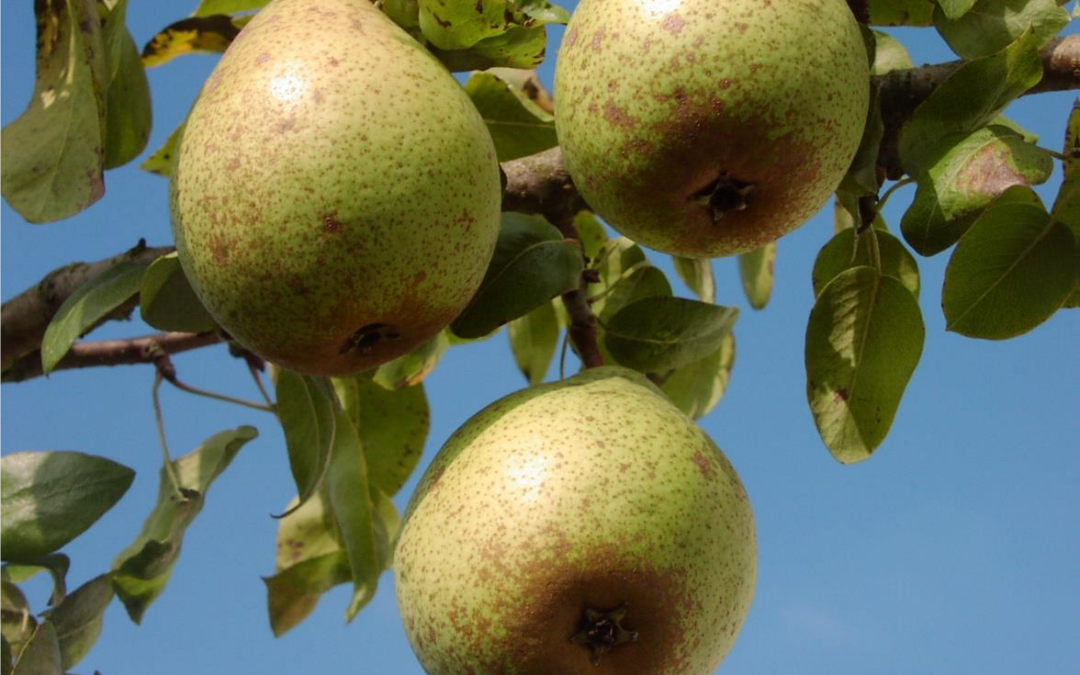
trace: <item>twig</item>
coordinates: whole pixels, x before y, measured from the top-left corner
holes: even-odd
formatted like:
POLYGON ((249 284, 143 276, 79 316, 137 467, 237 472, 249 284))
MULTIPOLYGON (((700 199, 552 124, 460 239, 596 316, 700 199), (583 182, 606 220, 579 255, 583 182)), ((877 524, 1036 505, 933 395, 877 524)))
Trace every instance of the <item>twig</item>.
MULTIPOLYGON (((568 332, 585 369, 603 365, 603 358, 599 350, 596 326, 597 320, 589 304, 587 291, 588 277, 584 271, 579 280, 578 288, 563 294, 562 299, 570 318, 568 332)), ((565 238, 580 242, 580 237, 573 223, 573 214, 549 213, 547 218, 558 228, 565 238)))

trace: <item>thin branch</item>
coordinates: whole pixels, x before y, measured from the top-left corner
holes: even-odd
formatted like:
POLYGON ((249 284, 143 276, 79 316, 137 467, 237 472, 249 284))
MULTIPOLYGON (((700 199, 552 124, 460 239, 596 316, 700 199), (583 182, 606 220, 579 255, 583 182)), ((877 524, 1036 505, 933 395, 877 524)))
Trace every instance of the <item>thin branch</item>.
MULTIPOLYGON (((216 333, 163 333, 154 335, 126 339, 77 342, 53 370, 61 370, 90 367, 138 364, 154 364, 156 356, 155 346, 160 348, 165 354, 174 354, 218 343, 223 339, 216 333)), ((3 374, 3 382, 20 382, 42 375, 40 351, 33 351, 12 364, 3 374)))
MULTIPOLYGON (((568 332, 585 369, 603 365, 603 359, 598 347, 597 320, 589 304, 587 287, 590 276, 584 271, 579 280, 578 288, 563 294, 562 299, 570 318, 568 332)), ((580 242, 580 237, 573 223, 573 215, 554 213, 547 214, 549 220, 558 228, 565 238, 580 242)))

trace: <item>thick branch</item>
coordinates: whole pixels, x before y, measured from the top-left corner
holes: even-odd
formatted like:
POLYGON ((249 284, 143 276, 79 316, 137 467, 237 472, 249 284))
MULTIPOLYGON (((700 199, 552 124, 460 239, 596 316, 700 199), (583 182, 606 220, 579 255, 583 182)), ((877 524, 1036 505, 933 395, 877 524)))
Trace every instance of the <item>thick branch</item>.
MULTIPOLYGON (((588 301, 587 285, 589 281, 588 270, 580 276, 578 288, 562 294, 562 300, 570 319, 568 332, 585 369, 603 365, 603 359, 599 350, 595 316, 588 301)), ((565 238, 580 241, 580 237, 573 223, 573 216, 561 213, 546 214, 549 220, 558 227, 565 238)))
MULTIPOLYGON (((128 339, 93 341, 76 343, 53 370, 61 370, 101 366, 127 365, 144 363, 152 365, 161 353, 174 354, 218 343, 222 340, 221 336, 213 332, 195 334, 173 332, 128 339)), ((19 382, 31 379, 42 375, 40 351, 35 350, 17 360, 3 374, 3 382, 19 382)))
MULTIPOLYGON (((63 302, 78 288, 92 278, 120 262, 148 263, 172 251, 173 247, 147 247, 144 241, 140 241, 135 247, 121 254, 92 263, 77 262, 66 265, 50 272, 39 283, 0 305, 0 370, 6 371, 12 363, 39 348, 47 326, 63 302)), ((133 299, 109 315, 109 320, 128 316, 138 302, 133 299)))

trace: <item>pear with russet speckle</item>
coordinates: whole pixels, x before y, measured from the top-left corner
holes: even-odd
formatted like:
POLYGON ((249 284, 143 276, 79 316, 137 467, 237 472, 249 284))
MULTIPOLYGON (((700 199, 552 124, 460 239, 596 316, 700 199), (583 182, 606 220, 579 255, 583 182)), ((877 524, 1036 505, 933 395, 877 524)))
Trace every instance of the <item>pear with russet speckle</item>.
POLYGON ((713 257, 752 251, 801 225, 823 206, 840 183, 859 145, 868 109, 869 75, 867 56, 860 30, 845 0, 582 0, 575 10, 558 53, 555 78, 556 128, 566 165, 575 184, 590 206, 615 229, 644 246, 687 257, 713 257))
POLYGON ((729 652, 747 614, 755 583, 756 555, 754 527, 747 495, 733 468, 705 433, 642 375, 616 366, 588 370, 571 379, 522 390, 490 405, 456 430, 430 465, 409 503, 393 566, 399 607, 412 647, 429 675, 644 675, 708 675, 729 652))
POLYGON ((259 355, 294 370, 317 375, 338 375, 366 370, 405 353, 437 334, 464 309, 482 280, 498 234, 501 206, 500 174, 492 141, 481 117, 457 82, 430 54, 366 0, 276 0, 258 13, 236 38, 204 86, 186 124, 171 175, 171 205, 174 234, 181 264, 199 298, 215 319, 237 341, 259 355))

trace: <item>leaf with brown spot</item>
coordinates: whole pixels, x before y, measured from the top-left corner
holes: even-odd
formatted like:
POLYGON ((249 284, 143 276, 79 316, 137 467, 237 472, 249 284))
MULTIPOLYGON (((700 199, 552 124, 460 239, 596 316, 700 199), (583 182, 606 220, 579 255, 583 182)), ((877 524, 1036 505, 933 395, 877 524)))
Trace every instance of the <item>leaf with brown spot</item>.
POLYGON ((554 122, 554 117, 528 98, 526 94, 506 81, 489 72, 475 73, 465 85, 465 90, 480 113, 494 141, 498 160, 502 162, 537 153, 557 145, 554 122))
POLYGON ((918 178, 918 188, 911 205, 902 218, 901 230, 907 242, 921 255, 933 255, 953 245, 987 206, 1010 187, 1035 185, 1045 182, 1053 171, 1053 162, 1048 152, 1025 141, 1022 136, 1003 126, 990 126, 966 135, 950 137, 947 151, 918 178))
POLYGON ((142 53, 142 60, 145 67, 156 67, 182 55, 194 53, 223 53, 239 33, 246 19, 235 19, 226 15, 212 15, 191 17, 173 23, 159 31, 144 47, 142 53))
POLYGON ((184 124, 183 123, 171 132, 164 144, 160 147, 140 165, 140 169, 165 177, 169 177, 173 160, 178 144, 183 132, 184 124))

